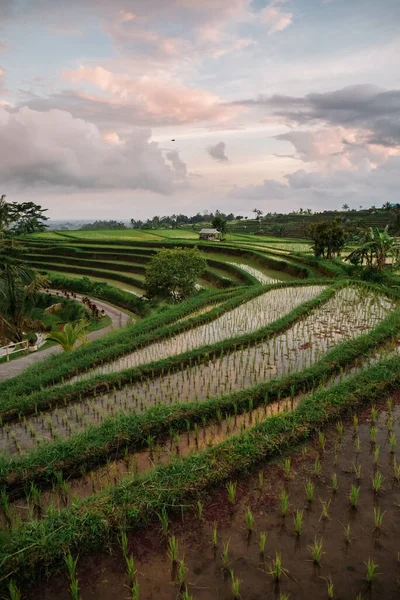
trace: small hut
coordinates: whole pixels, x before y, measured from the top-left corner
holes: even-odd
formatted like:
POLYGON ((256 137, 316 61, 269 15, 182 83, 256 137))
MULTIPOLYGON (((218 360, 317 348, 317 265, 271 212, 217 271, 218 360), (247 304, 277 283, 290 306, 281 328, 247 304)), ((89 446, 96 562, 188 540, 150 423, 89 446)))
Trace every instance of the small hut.
POLYGON ((216 229, 208 228, 204 228, 200 231, 199 235, 201 240, 213 241, 222 239, 221 238, 221 233, 216 229))

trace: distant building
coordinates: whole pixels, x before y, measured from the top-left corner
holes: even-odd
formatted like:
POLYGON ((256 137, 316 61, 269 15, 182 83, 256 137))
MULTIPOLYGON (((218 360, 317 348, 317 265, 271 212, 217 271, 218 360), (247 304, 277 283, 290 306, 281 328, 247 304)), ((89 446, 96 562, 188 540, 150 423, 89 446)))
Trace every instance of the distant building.
POLYGON ((204 228, 199 232, 200 239, 205 240, 211 241, 214 240, 220 240, 221 238, 221 233, 216 229, 212 229, 204 228))

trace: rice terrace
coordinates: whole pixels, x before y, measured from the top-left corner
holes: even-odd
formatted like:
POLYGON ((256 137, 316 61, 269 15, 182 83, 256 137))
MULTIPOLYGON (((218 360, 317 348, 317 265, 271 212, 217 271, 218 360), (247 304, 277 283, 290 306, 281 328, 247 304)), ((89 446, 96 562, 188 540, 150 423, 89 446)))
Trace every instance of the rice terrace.
POLYGON ((386 233, 365 229, 368 257, 355 238, 347 237, 341 252, 327 258, 316 240, 235 233, 213 242, 200 240, 197 230, 181 228, 115 231, 46 231, 16 236, 11 247, 5 238, 3 275, 11 269, 22 287, 26 274, 38 281, 34 310, 29 302, 23 327, 47 331, 43 346, 0 363, 0 585, 3 598, 106 600, 112 598, 172 600, 240 599, 395 599, 400 595, 400 442, 400 279, 397 274, 397 241, 386 233), (163 268, 177 261, 180 280, 168 289, 169 274, 163 268), (378 269, 378 250, 385 247, 385 259, 378 269), (371 264, 371 236, 375 236, 375 258, 371 264))

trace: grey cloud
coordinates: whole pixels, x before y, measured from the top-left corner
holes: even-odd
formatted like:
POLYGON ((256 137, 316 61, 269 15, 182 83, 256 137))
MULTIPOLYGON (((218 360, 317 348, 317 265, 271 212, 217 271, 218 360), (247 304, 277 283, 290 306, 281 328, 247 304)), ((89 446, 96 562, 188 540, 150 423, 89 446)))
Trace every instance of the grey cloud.
POLYGON ((173 167, 175 174, 178 179, 186 179, 187 175, 187 169, 186 165, 182 160, 179 155, 178 151, 172 150, 166 153, 166 157, 171 163, 173 167))
POLYGON ((400 90, 386 90, 373 85, 361 84, 343 88, 332 92, 318 93, 311 93, 303 97, 295 97, 280 95, 276 95, 268 97, 262 96, 256 99, 246 99, 235 103, 260 108, 292 124, 303 125, 320 122, 347 127, 362 128, 372 132, 369 139, 370 143, 375 143, 390 146, 400 145, 400 90))
POLYGON ((289 197, 290 191, 289 186, 274 180, 265 179, 261 184, 257 185, 241 186, 243 187, 236 186, 229 192, 228 196, 235 198, 258 200, 281 200, 289 197))
POLYGON ((225 162, 229 161, 229 160, 225 152, 226 146, 225 142, 220 142, 214 145, 209 146, 207 149, 208 154, 214 159, 221 162, 225 162))
POLYGON ((81 189, 136 189, 147 190, 163 194, 173 193, 176 178, 174 172, 167 164, 158 145, 150 140, 150 129, 136 129, 123 139, 113 138, 111 144, 103 137, 95 125, 81 119, 74 119, 71 114, 64 111, 56 110, 45 112, 37 112, 25 107, 12 114, 0 106, 0 177, 3 182, 17 185, 21 187, 46 185, 71 187, 81 189))

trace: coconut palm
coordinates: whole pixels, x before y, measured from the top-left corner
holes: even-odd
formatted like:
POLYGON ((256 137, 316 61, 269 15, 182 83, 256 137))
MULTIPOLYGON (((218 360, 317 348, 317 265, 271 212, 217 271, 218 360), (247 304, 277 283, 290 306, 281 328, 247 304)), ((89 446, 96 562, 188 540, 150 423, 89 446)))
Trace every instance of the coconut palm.
POLYGON ((31 331, 43 325, 39 322, 34 320, 29 316, 29 312, 33 305, 37 294, 41 289, 47 286, 48 282, 47 278, 39 273, 35 270, 22 263, 4 260, 0 264, 0 326, 2 330, 7 338, 17 342, 22 340, 24 331, 31 331))
POLYGON ((62 347, 64 351, 72 351, 78 341, 85 343, 87 339, 87 331, 89 324, 87 320, 83 319, 74 324, 68 323, 64 326, 62 331, 53 331, 46 336, 47 340, 56 342, 62 347))
POLYGON ((396 264, 399 259, 400 244, 388 234, 388 226, 382 232, 377 228, 369 228, 360 247, 349 254, 345 259, 354 264, 362 265, 365 264, 370 268, 375 268, 379 271, 382 271, 386 265, 387 258, 392 258, 392 264, 396 264))

